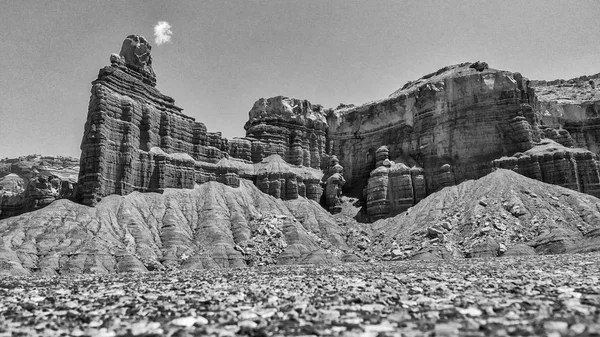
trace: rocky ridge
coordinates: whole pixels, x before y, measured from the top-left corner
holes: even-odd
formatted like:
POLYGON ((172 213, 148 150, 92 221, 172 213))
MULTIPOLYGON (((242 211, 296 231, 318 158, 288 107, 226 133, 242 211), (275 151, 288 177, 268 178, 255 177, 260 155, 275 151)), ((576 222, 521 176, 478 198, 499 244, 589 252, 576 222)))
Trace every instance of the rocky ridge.
POLYGON ((471 257, 494 257, 512 255, 555 254, 597 251, 600 243, 600 200, 595 197, 569 189, 531 179, 510 170, 499 169, 482 178, 467 181, 432 194, 407 211, 394 217, 377 221, 371 227, 372 244, 366 249, 367 255, 395 259, 407 258, 418 259, 441 259, 471 257))

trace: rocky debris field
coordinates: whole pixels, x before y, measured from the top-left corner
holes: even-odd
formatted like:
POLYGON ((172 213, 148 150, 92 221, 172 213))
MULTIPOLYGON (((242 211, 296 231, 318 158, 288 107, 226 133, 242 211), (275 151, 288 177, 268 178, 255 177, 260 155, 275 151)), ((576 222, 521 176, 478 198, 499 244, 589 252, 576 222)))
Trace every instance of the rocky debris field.
POLYGON ((260 336, 321 335, 364 336, 477 336, 538 335, 555 336, 600 335, 600 254, 555 255, 442 261, 414 261, 344 264, 333 266, 317 266, 313 265, 161 272, 45 277, 0 277, 0 336, 42 335, 47 336, 184 336, 207 335, 224 336, 241 335, 260 336))

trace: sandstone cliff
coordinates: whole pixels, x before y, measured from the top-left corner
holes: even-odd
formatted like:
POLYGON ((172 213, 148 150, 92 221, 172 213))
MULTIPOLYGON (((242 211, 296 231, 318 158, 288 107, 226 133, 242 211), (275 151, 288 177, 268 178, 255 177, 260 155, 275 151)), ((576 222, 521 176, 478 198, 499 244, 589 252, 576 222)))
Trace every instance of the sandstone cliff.
POLYGON ((316 202, 303 198, 287 201, 280 200, 263 193, 249 181, 243 180, 236 189, 213 181, 192 189, 165 189, 162 193, 131 193, 126 196, 113 195, 102 199, 95 207, 82 206, 67 200, 60 200, 41 210, 5 219, 0 221, 0 235, 3 239, 0 248, 0 273, 17 274, 37 273, 46 275, 76 273, 99 273, 148 270, 170 268, 196 269, 246 266, 251 265, 303 263, 338 263, 351 257, 352 250, 345 242, 344 230, 316 202))
MULTIPOLYGON (((366 200, 365 212, 373 219, 387 217, 404 211, 434 191, 488 174, 494 167, 509 168, 533 178, 600 196, 597 154, 573 146, 583 147, 594 151, 596 144, 593 128, 575 128, 572 119, 593 125, 597 106, 588 103, 585 117, 564 107, 554 109, 555 117, 539 112, 549 100, 551 89, 561 83, 532 82, 517 73, 492 69, 484 62, 466 63, 445 67, 408 84, 385 99, 357 106, 341 105, 335 109, 326 109, 309 101, 280 96, 257 100, 249 113, 245 137, 227 140, 218 133, 209 133, 203 124, 183 114, 171 98, 155 89, 156 75, 152 68, 151 46, 140 36, 130 36, 124 41, 120 54, 111 56, 111 66, 103 68, 93 86, 82 145, 82 164, 79 178, 81 202, 92 205, 109 194, 127 194, 133 191, 161 191, 165 188, 188 188, 210 181, 218 181, 236 187, 242 178, 253 181, 263 192, 284 200, 306 197, 319 202, 333 213, 340 212, 340 198, 343 192, 366 200), (546 145, 546 140, 555 141, 564 147, 559 151, 546 145), (535 88, 546 88, 536 95, 535 88)), ((589 80, 588 86, 594 86, 594 80, 589 80)))
POLYGON ((563 141, 557 140, 560 144, 564 142, 580 147, 586 148, 600 155, 600 74, 565 80, 543 81, 531 81, 531 85, 536 89, 536 108, 544 125, 553 129, 557 129, 561 132, 563 141))
POLYGON ((165 188, 193 188, 196 183, 219 180, 233 186, 239 183, 235 178, 235 170, 219 167, 218 162, 227 155, 228 143, 219 133, 209 133, 204 125, 181 113, 181 109, 175 105, 173 99, 160 93, 154 86, 156 79, 151 67, 150 48, 142 37, 130 36, 124 42, 120 55, 112 54, 111 65, 101 69, 92 87, 88 115, 81 147, 80 198, 83 203, 93 205, 103 197, 112 194, 127 194, 133 191, 159 191, 165 188), (141 62, 138 55, 144 55, 141 62))
POLYGON ((250 120, 247 125, 248 137, 228 140, 218 132, 208 132, 205 125, 182 113, 172 98, 162 94, 155 88, 156 76, 152 68, 151 47, 142 36, 129 36, 123 43, 120 55, 112 54, 111 65, 101 69, 92 87, 87 120, 81 147, 82 152, 78 199, 84 204, 93 205, 106 196, 113 194, 125 195, 134 191, 147 192, 159 192, 166 188, 193 188, 196 184, 217 181, 236 188, 244 178, 255 181, 264 192, 283 199, 294 199, 302 195, 318 202, 322 195, 320 166, 325 150, 325 135, 326 125, 318 110, 314 113, 310 103, 283 99, 259 101, 250 113, 250 120), (272 156, 281 156, 290 164, 284 168, 273 164, 272 156))
POLYGON ((71 157, 57 157, 34 155, 16 158, 0 160, 0 219, 16 215, 44 207, 57 199, 67 198, 74 199, 77 188, 77 176, 79 169, 79 160, 71 157))
MULTIPOLYGON (((403 212, 427 195, 444 187, 451 186, 468 179, 475 179, 490 173, 494 167, 509 168, 535 179, 567 187, 600 197, 598 157, 594 152, 596 141, 592 127, 581 127, 577 130, 563 117, 559 118, 562 124, 549 124, 539 111, 543 100, 548 98, 547 91, 542 91, 540 100, 531 82, 518 73, 492 69, 482 61, 446 67, 406 85, 385 99, 358 106, 343 106, 327 112, 329 152, 339 158, 348 183, 346 188, 367 200, 366 211, 373 220, 403 212), (528 159, 536 164, 527 164, 528 159)), ((598 110, 597 104, 584 97, 578 97, 586 102, 585 125, 593 124, 598 110)), ((590 98, 597 94, 589 92, 590 98)))
POLYGON ((265 99, 258 99, 249 113, 249 119, 245 126, 247 137, 256 139, 252 147, 259 147, 260 151, 251 151, 256 153, 253 161, 257 161, 272 154, 278 154, 287 162, 296 165, 320 169, 326 152, 326 138, 327 124, 320 105, 314 105, 306 100, 291 99, 281 96, 265 99))

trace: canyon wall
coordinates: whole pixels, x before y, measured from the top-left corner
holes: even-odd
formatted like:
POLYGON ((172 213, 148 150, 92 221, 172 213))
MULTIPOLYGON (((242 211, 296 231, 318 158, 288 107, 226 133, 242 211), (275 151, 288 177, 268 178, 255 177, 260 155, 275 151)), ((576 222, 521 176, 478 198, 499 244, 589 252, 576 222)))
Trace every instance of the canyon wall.
MULTIPOLYGON (((217 181, 234 187, 238 186, 243 178, 255 181, 263 192, 285 199, 292 199, 304 196, 319 201, 323 192, 320 182, 322 174, 318 169, 325 150, 325 135, 326 125, 323 120, 315 119, 308 102, 292 102, 295 108, 281 118, 269 119, 269 110, 261 114, 258 101, 247 125, 249 137, 233 139, 229 141, 218 132, 208 132, 204 124, 184 114, 171 97, 162 94, 155 88, 156 76, 152 68, 151 47, 143 37, 132 35, 125 39, 120 54, 111 55, 111 65, 101 69, 97 79, 93 82, 87 120, 81 147, 82 152, 79 179, 78 199, 85 204, 94 205, 103 197, 112 194, 128 194, 134 191, 149 192, 160 192, 165 188, 190 188, 209 181, 217 181), (267 164, 277 160, 272 158, 263 163, 270 155, 279 155, 290 163, 286 172, 276 171, 282 167, 267 164), (273 121, 275 128, 258 123, 265 119, 273 121)), ((265 103, 265 109, 271 109, 270 105, 265 103)))
MULTIPOLYGON (((160 192, 165 188, 190 188, 209 181, 216 181, 235 187, 244 179, 252 181, 262 192, 284 200, 305 197, 319 202, 333 213, 340 212, 342 193, 364 199, 366 214, 373 220, 405 211, 433 192, 469 179, 477 179, 497 168, 507 168, 533 178, 600 196, 596 134, 595 128, 599 101, 594 99, 595 92, 576 108, 550 100, 554 91, 585 87, 579 82, 568 86, 561 82, 530 81, 517 73, 493 69, 483 62, 467 63, 446 67, 407 84, 387 98, 358 106, 342 105, 335 109, 326 109, 309 101, 281 96, 257 100, 249 112, 249 119, 245 125, 246 137, 229 140, 217 132, 208 132, 204 124, 184 114, 171 98, 162 94, 155 88, 156 76, 152 68, 151 47, 142 36, 130 36, 124 41, 120 54, 111 55, 111 65, 103 68, 94 82, 83 139, 78 196, 83 203, 92 205, 109 194, 127 194, 133 191, 160 192)), ((594 87, 596 79, 586 79, 585 86, 594 87)))
MULTIPOLYGON (((444 187, 454 185, 468 179, 477 179, 497 168, 508 168, 532 178, 567 187, 600 197, 600 186, 595 125, 600 125, 598 100, 594 100, 596 92, 592 90, 576 109, 571 106, 563 105, 556 109, 564 112, 551 124, 548 112, 540 114, 540 109, 547 105, 547 93, 542 92, 539 99, 531 82, 518 73, 491 69, 485 63, 477 62, 446 67, 406 85, 385 99, 358 106, 345 106, 327 111, 329 152, 339 158, 347 182, 345 190, 366 199, 366 210, 371 219, 386 217, 405 211, 426 196, 444 187)), ((585 78, 587 87, 594 87, 594 81, 585 78)))
POLYGON ((390 159, 414 163, 423 169, 428 191, 434 191, 462 180, 480 177, 491 170, 491 160, 502 156, 529 149, 539 137, 534 130, 535 124, 528 96, 532 92, 523 82, 523 78, 518 74, 486 68, 476 69, 468 63, 444 68, 407 85, 385 99, 356 107, 335 110, 328 115, 329 133, 332 150, 346 169, 345 174, 350 186, 361 184, 376 166, 376 150, 383 145, 388 146, 390 159))
POLYGON ((544 125, 556 129, 567 131, 572 138, 573 144, 578 147, 587 148, 596 154, 600 154, 600 89, 600 74, 590 75, 567 80, 541 81, 531 81, 531 85, 535 87, 536 95, 536 108, 544 125))

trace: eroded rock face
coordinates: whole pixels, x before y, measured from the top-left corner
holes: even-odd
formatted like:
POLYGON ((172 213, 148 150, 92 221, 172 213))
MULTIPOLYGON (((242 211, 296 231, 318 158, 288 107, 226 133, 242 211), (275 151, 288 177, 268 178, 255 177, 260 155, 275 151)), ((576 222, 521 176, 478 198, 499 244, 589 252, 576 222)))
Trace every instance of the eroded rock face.
POLYGON ((367 200, 366 210, 371 219, 375 220, 403 212, 423 199, 426 195, 426 189, 423 174, 423 170, 413 162, 411 167, 409 167, 410 163, 405 163, 401 157, 393 161, 389 161, 389 150, 387 146, 382 146, 376 150, 377 168, 371 172, 364 194, 367 200))
POLYGON ((255 139, 252 145, 252 160, 256 162, 273 154, 279 154, 285 161, 294 165, 320 169, 322 164, 328 164, 322 160, 326 152, 326 140, 327 124, 321 105, 314 105, 305 100, 277 96, 269 99, 260 98, 249 112, 249 119, 245 126, 247 137, 255 139))
POLYGON ((130 36, 125 39, 120 55, 111 55, 111 66, 103 67, 93 84, 82 144, 79 200, 88 205, 94 205, 103 197, 113 194, 125 195, 134 191, 147 192, 159 192, 166 188, 189 188, 211 181, 221 182, 229 186, 239 186, 241 178, 253 180, 267 193, 283 199, 292 199, 302 196, 319 201, 323 193, 320 184, 321 172, 315 173, 313 168, 319 169, 325 150, 325 137, 326 125, 318 107, 312 107, 309 102, 288 99, 262 100, 256 103, 247 125, 248 137, 229 140, 222 137, 220 132, 208 132, 205 125, 183 114, 172 98, 161 94, 155 87, 156 77, 152 69, 151 47, 142 36, 130 36), (261 162, 270 155, 279 155, 287 161, 287 170, 294 173, 260 170, 268 165, 261 162))
MULTIPOLYGON (((144 37, 137 35, 130 35, 123 42, 119 55, 124 63, 129 67, 147 76, 152 83, 155 83, 156 76, 152 67, 151 46, 144 37)), ((111 62, 113 57, 111 55, 111 62)))
POLYGON ((79 197, 84 204, 93 205, 103 197, 112 194, 127 194, 133 191, 160 191, 165 188, 192 188, 197 184, 213 181, 220 181, 232 186, 240 185, 236 167, 219 161, 228 156, 228 141, 218 133, 208 132, 205 125, 181 113, 182 109, 176 106, 173 99, 160 93, 154 86, 155 76, 151 66, 150 46, 143 37, 130 36, 124 41, 120 56, 111 56, 112 65, 102 68, 92 87, 88 115, 81 147, 82 152, 79 182, 81 187, 79 197))
POLYGON ((79 170, 79 160, 71 157, 56 157, 34 155, 19 158, 0 160, 0 218, 5 218, 38 209, 46 206, 55 200, 65 198, 74 200, 77 188, 77 174, 79 170))
POLYGON ((332 156, 329 160, 329 163, 322 179, 323 183, 325 186, 325 202, 328 209, 333 214, 341 212, 341 205, 342 187, 345 183, 345 179, 343 175, 343 167, 339 163, 339 161, 336 156, 332 156))
MULTIPOLYGON (((574 146, 588 149, 596 154, 600 154, 600 74, 590 75, 568 80, 540 81, 531 81, 531 85, 535 87, 536 95, 535 107, 544 125, 554 128, 560 128, 563 135, 568 132, 574 146)), ((568 146, 561 141, 555 139, 559 143, 568 146)))
POLYGON ((536 133, 532 109, 529 105, 529 95, 531 91, 519 74, 487 68, 482 66, 472 67, 469 63, 444 68, 419 80, 409 83, 386 99, 351 108, 343 108, 330 113, 328 118, 329 134, 333 154, 337 155, 345 169, 349 187, 361 184, 377 166, 376 151, 382 145, 389 147, 389 158, 403 157, 413 160, 422 168, 428 193, 464 180, 483 176, 491 170, 491 161, 504 155, 528 150, 539 137, 536 133))
POLYGON ((334 213, 339 212, 342 189, 364 199, 366 212, 374 220, 403 212, 433 192, 465 180, 482 177, 496 167, 512 169, 527 176, 597 195, 600 191, 597 159, 592 153, 576 150, 546 151, 541 139, 555 141, 567 149, 581 145, 580 135, 572 136, 566 127, 549 125, 539 112, 540 102, 530 81, 518 73, 492 69, 485 62, 467 63, 446 67, 406 85, 385 99, 358 106, 342 105, 335 109, 325 109, 308 101, 280 96, 258 100, 250 110, 244 138, 226 139, 219 133, 208 132, 203 124, 183 114, 171 98, 160 93, 154 86, 156 77, 152 69, 151 47, 143 37, 129 36, 124 42, 120 55, 111 56, 111 66, 103 68, 94 84, 82 147, 82 166, 79 179, 81 201, 91 205, 109 194, 127 194, 133 191, 161 191, 165 188, 189 188, 211 180, 238 187, 241 179, 252 180, 262 192, 284 200, 304 197, 317 201, 334 213))
POLYGON ((495 167, 509 169, 528 177, 549 183, 565 187, 578 191, 600 197, 600 174, 598 156, 590 151, 580 148, 567 148, 549 139, 546 139, 530 150, 510 157, 504 157, 493 161, 495 167))
POLYGON ((297 167, 286 162, 278 155, 271 155, 254 165, 257 186, 262 192, 280 199, 287 200, 296 199, 299 197, 304 197, 319 202, 323 191, 320 182, 323 175, 320 170, 314 169, 297 167))

